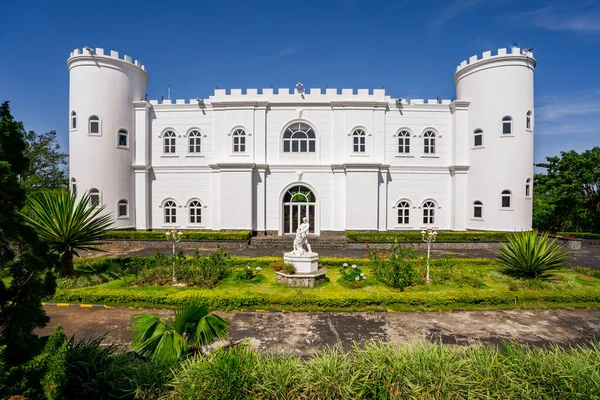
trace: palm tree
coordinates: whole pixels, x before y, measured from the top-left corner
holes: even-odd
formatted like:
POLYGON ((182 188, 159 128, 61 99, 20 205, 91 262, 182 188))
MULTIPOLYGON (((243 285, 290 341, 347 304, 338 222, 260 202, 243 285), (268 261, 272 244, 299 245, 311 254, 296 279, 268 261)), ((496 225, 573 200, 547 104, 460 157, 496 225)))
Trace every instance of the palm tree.
POLYGON ((148 356, 154 361, 161 363, 167 363, 175 360, 189 352, 191 347, 197 347, 209 344, 226 335, 230 325, 226 320, 210 312, 207 306, 203 304, 200 299, 194 298, 177 307, 174 318, 170 321, 154 315, 146 314, 139 314, 134 316, 136 320, 132 324, 132 329, 134 336, 132 343, 132 347, 141 354, 148 356))
POLYGON ((112 224, 112 219, 110 215, 101 215, 106 206, 99 206, 95 203, 90 206, 90 198, 88 194, 84 194, 78 202, 76 194, 63 190, 43 192, 29 198, 25 212, 21 213, 26 222, 35 229, 41 241, 49 245, 50 249, 60 255, 61 267, 60 273, 61 277, 72 277, 74 273, 73 256, 79 256, 78 251, 84 250, 103 251, 98 248, 99 240, 103 238, 112 224))

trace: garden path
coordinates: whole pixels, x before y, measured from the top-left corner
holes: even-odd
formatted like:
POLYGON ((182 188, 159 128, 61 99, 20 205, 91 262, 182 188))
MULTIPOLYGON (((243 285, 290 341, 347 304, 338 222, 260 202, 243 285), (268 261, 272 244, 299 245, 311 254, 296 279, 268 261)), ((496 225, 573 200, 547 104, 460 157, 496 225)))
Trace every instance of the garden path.
MULTIPOLYGON (((360 344, 372 339, 399 344, 408 343, 418 339, 429 341, 441 340, 445 343, 463 345, 478 342, 491 345, 512 339, 524 344, 541 345, 552 343, 563 345, 581 344, 600 339, 600 309, 556 309, 552 310, 516 310, 473 312, 442 312, 412 313, 394 312, 318 313, 245 312, 219 313, 233 325, 229 333, 234 340, 249 338, 252 344, 262 350, 303 355, 312 353, 326 346, 339 345, 349 349, 355 341, 360 344)), ((105 334, 107 342, 126 344, 132 339, 128 329, 134 314, 151 313, 165 317, 172 316, 172 311, 162 310, 83 308, 47 306, 46 311, 51 319, 47 327, 37 332, 43 335, 51 333, 55 325, 61 324, 68 336, 74 335, 78 338, 87 338, 105 334)))

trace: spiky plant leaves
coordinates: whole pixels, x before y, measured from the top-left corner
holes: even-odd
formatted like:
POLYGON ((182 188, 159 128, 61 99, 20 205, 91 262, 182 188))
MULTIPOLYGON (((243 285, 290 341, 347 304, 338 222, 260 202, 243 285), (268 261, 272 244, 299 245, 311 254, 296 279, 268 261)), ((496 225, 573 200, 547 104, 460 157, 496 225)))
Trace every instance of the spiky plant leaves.
POLYGON ((211 313, 207 307, 198 299, 191 299, 177 307, 174 318, 170 322, 158 317, 146 314, 135 315, 135 320, 131 327, 134 335, 132 347, 141 354, 149 356, 155 361, 161 363, 171 362, 187 354, 190 346, 198 346, 210 344, 217 339, 225 336, 230 326, 228 322, 216 315, 211 313))
POLYGON ((517 232, 508 236, 509 244, 502 244, 498 254, 498 263, 504 267, 504 272, 510 275, 521 278, 542 278, 548 275, 550 272, 563 267, 568 255, 560 244, 555 240, 549 241, 547 232, 538 236, 538 231, 534 230, 533 231, 517 232))
POLYGON ((61 276, 70 277, 74 275, 73 256, 79 256, 78 252, 83 250, 102 251, 98 248, 99 240, 103 239, 113 222, 111 216, 103 213, 105 206, 90 206, 90 198, 88 194, 84 194, 78 202, 76 194, 64 190, 43 192, 29 198, 26 211, 21 214, 27 223, 36 230, 40 239, 48 245, 51 250, 59 254, 61 258, 61 276))

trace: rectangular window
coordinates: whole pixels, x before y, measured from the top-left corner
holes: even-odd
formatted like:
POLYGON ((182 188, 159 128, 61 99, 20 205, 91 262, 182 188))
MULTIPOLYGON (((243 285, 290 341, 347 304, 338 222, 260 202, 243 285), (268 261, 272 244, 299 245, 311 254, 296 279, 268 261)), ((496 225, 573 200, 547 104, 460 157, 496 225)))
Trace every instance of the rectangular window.
POLYGON ((290 142, 288 141, 284 141, 284 152, 290 152, 290 142))
POLYGON ((477 146, 481 146, 482 144, 482 135, 478 134, 479 135, 475 135, 474 140, 474 145, 477 146))
POLYGON ((315 142, 314 140, 310 140, 309 143, 309 152, 315 152, 315 142))
POLYGON ((90 133, 94 134, 98 134, 99 132, 99 121, 91 121, 90 124, 90 133))
POLYGON ((510 196, 502 196, 502 207, 505 208, 509 208, 510 206, 510 196))
POLYGON ((120 217, 123 216, 127 216, 127 204, 119 204, 119 208, 118 213, 120 217))
POLYGON ((503 122, 503 134, 511 134, 511 122, 503 122))
POLYGON ((526 184, 526 196, 529 197, 530 195, 530 185, 528 184, 526 184))
POLYGON ((292 152, 298 152, 299 150, 298 151, 299 145, 298 147, 298 142, 299 141, 296 140, 292 141, 292 152))
POLYGON ((75 116, 73 116, 72 119, 72 128, 74 131, 77 127, 77 120, 75 116))
POLYGON ((482 216, 482 207, 480 206, 475 206, 474 211, 474 218, 481 218, 482 216))
POLYGON ((125 134, 119 134, 119 141, 118 145, 124 147, 128 146, 127 145, 127 135, 125 134))

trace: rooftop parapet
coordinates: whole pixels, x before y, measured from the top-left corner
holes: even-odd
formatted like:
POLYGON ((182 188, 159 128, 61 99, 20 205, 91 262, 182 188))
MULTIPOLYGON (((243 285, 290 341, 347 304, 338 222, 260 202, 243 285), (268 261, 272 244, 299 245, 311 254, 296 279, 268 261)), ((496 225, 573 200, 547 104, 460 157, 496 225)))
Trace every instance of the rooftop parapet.
POLYGON ((521 51, 520 47, 513 47, 509 49, 505 48, 501 48, 497 50, 497 54, 493 56, 491 51, 487 51, 482 54, 482 58, 478 58, 477 54, 473 56, 468 59, 469 60, 464 60, 457 66, 456 71, 457 72, 466 67, 485 60, 492 59, 500 57, 513 56, 522 56, 534 59, 533 52, 526 50, 521 51))
POLYGON ((124 55, 121 59, 118 52, 113 50, 106 54, 103 48, 92 49, 88 47, 84 47, 83 49, 76 49, 70 53, 69 60, 76 57, 81 56, 87 56, 100 57, 118 60, 139 68, 140 69, 145 72, 145 66, 138 60, 133 61, 132 57, 128 55, 124 55))

